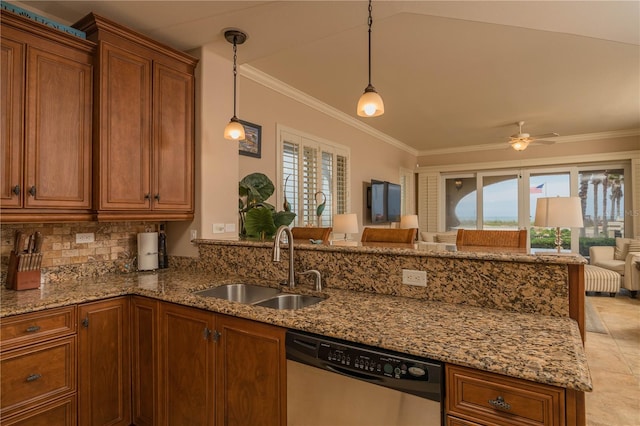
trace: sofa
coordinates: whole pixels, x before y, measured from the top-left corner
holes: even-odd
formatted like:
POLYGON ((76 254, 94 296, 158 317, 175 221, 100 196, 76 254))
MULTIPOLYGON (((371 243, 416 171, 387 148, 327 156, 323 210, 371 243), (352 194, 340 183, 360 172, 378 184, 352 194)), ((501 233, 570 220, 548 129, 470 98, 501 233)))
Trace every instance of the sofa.
POLYGON ((636 264, 640 261, 640 238, 615 238, 616 246, 592 246, 589 250, 590 259, 589 263, 595 266, 617 272, 621 277, 621 287, 627 290, 631 293, 631 297, 637 297, 637 294, 640 289, 640 265, 636 264))

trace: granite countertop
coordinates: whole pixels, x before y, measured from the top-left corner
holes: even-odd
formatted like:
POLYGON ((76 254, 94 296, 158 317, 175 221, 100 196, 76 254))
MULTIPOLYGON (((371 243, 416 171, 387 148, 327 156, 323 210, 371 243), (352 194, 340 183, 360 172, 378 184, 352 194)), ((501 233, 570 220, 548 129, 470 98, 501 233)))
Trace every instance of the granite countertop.
MULTIPOLYGON (((558 255, 554 252, 538 252, 534 254, 511 251, 507 252, 491 247, 478 247, 474 248, 468 247, 463 250, 455 250, 455 244, 434 244, 436 245, 453 247, 453 251, 443 248, 438 250, 422 248, 432 243, 417 242, 413 244, 376 243, 364 243, 353 241, 332 241, 320 244, 313 244, 303 241, 296 240, 296 250, 308 250, 378 254, 385 254, 432 257, 514 262, 525 263, 568 264, 588 264, 587 260, 582 255, 569 253, 558 255)), ((212 245, 235 246, 273 248, 273 241, 260 241, 248 239, 234 240, 222 240, 198 239, 191 242, 200 245, 212 245)))
MULTIPOLYGON (((229 283, 245 282, 277 287, 276 283, 272 282, 176 270, 125 274, 112 274, 58 283, 45 284, 38 289, 22 291, 0 289, 0 318, 19 314, 122 295, 137 294, 221 313, 364 344, 546 384, 582 391, 592 391, 592 383, 577 323, 573 319, 509 312, 363 292, 333 289, 326 289, 322 292, 327 299, 317 304, 295 311, 283 311, 191 295, 193 291, 229 283)), ((297 291, 317 295, 308 288, 301 287, 297 291)))

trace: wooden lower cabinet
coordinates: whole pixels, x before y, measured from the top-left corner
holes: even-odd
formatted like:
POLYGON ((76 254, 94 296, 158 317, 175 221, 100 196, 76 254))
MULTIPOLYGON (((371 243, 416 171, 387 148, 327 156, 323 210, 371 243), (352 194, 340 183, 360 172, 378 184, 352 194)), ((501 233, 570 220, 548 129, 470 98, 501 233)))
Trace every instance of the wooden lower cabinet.
POLYGON ((217 378, 216 382, 217 424, 228 426, 259 425, 286 425, 286 378, 285 329, 257 322, 221 315, 217 315, 216 328, 220 333, 216 366, 217 378))
POLYGON ((2 417, 2 426, 73 426, 77 425, 76 394, 55 400, 38 406, 25 412, 19 414, 8 419, 2 417))
POLYGON ((139 425, 286 425, 286 386, 285 329, 253 321, 213 313, 208 311, 136 296, 132 300, 132 329, 133 423, 139 425))
POLYGON ((78 425, 131 425, 131 390, 129 306, 129 296, 78 305, 78 317, 80 322, 78 328, 78 425))
POLYGON ((502 425, 507 426, 528 425, 563 426, 567 424, 565 402, 565 389, 549 385, 546 385, 458 366, 446 365, 446 403, 447 425, 502 425))
POLYGON ((158 384, 159 393, 158 408, 158 425, 191 425, 214 426, 214 406, 215 343, 213 338, 214 328, 214 314, 207 311, 169 303, 160 303, 159 340, 159 361, 158 384))
POLYGON ((137 296, 133 296, 131 300, 132 365, 132 387, 133 397, 132 406, 133 424, 137 426, 153 426, 157 417, 158 372, 158 316, 159 302, 153 299, 137 296))

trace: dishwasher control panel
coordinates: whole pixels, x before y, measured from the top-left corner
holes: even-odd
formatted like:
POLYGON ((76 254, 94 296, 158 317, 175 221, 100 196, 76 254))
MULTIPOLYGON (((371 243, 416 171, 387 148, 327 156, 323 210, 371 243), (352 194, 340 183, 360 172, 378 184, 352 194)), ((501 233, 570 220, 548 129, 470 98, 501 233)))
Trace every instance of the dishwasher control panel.
POLYGON ((288 360, 305 364, 345 376, 437 401, 442 401, 443 383, 443 364, 437 361, 359 344, 298 331, 288 330, 286 336, 286 356, 288 360))
POLYGON ((357 370, 371 375, 384 376, 398 379, 421 380, 429 381, 428 370, 424 364, 403 358, 400 358, 388 355, 332 343, 320 342, 317 357, 331 364, 357 370))

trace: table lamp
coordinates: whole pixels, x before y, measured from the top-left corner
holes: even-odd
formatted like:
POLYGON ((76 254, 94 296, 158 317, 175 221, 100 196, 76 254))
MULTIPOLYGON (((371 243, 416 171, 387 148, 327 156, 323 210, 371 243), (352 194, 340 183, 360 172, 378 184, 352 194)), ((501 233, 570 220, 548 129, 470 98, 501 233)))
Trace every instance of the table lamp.
POLYGON ((557 252, 561 253, 561 242, 560 228, 579 228, 583 227, 583 222, 581 204, 579 197, 545 197, 537 199, 535 219, 534 226, 543 227, 556 227, 556 236, 555 241, 557 252))
POLYGON ((348 234, 359 233, 357 215, 356 213, 348 213, 346 214, 338 214, 333 216, 333 233, 345 233, 344 241, 348 240, 348 234))
POLYGON ((403 229, 416 229, 416 233, 413 239, 417 239, 417 233, 419 228, 418 217, 417 215, 403 215, 400 219, 400 228, 403 229))

